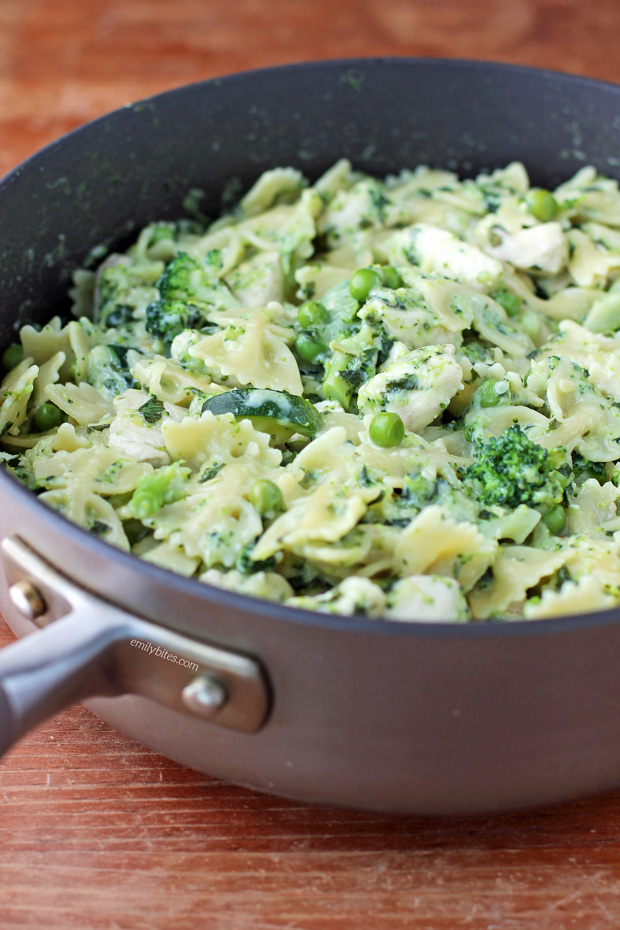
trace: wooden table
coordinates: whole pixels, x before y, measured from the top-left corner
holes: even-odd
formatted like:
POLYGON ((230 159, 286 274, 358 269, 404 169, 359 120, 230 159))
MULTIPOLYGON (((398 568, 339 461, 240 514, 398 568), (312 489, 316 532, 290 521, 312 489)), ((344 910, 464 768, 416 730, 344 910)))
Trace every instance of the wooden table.
MULTIPOLYGON (((505 930, 568 928, 607 930, 620 926, 620 794, 533 814, 441 822, 313 808, 255 794, 199 775, 156 755, 115 732, 81 708, 68 711, 24 740, 0 768, 0 927, 56 930, 381 930, 391 928, 505 930)), ((620 4, 615 0, 466 0, 338 0, 0 0, 0 169, 2 173, 60 133, 121 104, 176 85, 245 68, 297 60, 372 54, 423 54, 498 59, 566 70, 619 81, 620 4)), ((13 639, 4 625, 0 630, 0 646, 13 639)))

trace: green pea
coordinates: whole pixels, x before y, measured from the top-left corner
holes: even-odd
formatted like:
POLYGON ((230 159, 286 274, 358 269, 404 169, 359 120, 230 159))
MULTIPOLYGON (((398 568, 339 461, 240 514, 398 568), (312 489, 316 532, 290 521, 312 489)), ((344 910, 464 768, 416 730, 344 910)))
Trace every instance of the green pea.
POLYGON ((57 428, 63 421, 63 413, 55 404, 47 402, 37 408, 34 418, 34 424, 36 429, 40 432, 45 432, 57 428))
POLYGON ((539 336, 540 330, 540 320, 535 312, 528 310, 521 315, 519 322, 523 330, 530 338, 534 340, 539 336))
POLYGON ((266 515, 273 515, 277 512, 285 509, 282 493, 275 483, 266 479, 259 479, 254 482, 250 492, 250 500, 255 509, 261 514, 266 515))
POLYGON ((541 222, 548 222, 554 219, 560 210, 557 202, 553 195, 547 190, 539 188, 535 188, 530 190, 526 197, 526 203, 532 215, 541 222))
POLYGON ((386 265, 381 270, 384 285, 389 288, 396 289, 403 286, 403 281, 399 272, 392 266, 386 265))
POLYGON ((322 342, 305 333, 300 333, 295 340, 295 348, 300 357, 306 361, 313 362, 320 354, 324 352, 326 347, 322 342))
POLYGON ((4 352, 2 356, 2 364, 5 370, 8 371, 12 370, 20 364, 24 357, 24 351, 21 344, 11 344, 4 352))
POLYGON ((480 407, 486 408, 498 406, 502 403, 502 396, 496 390, 496 381, 492 380, 484 380, 476 390, 476 397, 480 407))
POLYGON ((371 268, 362 268, 355 272, 351 278, 349 291, 352 297, 360 302, 364 302, 367 298, 371 289, 381 284, 381 278, 378 272, 371 268))
POLYGON ((304 329, 315 327, 325 322, 328 317, 328 313, 324 305, 317 301, 307 301, 299 307, 297 315, 299 325, 304 329))
POLYGON ((509 317, 516 317, 520 311, 522 302, 519 296, 506 290, 494 293, 493 297, 497 303, 501 305, 509 317))
POLYGON ((405 434, 405 428, 402 420, 397 413, 384 411, 376 415, 371 422, 369 429, 369 435, 372 442, 381 447, 386 448, 397 446, 402 442, 405 434))
POLYGON ((557 535, 563 530, 566 522, 566 514, 564 509, 561 504, 557 504, 542 516, 542 520, 548 528, 550 532, 557 535))

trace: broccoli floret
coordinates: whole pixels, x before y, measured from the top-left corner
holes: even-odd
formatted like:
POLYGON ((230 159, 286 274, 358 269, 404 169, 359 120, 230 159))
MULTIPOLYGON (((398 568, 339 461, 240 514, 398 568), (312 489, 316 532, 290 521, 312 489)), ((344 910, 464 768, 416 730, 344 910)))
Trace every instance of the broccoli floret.
POLYGON ((560 448, 546 450, 530 440, 518 424, 506 430, 498 439, 492 438, 486 443, 474 442, 475 464, 461 470, 461 477, 470 484, 479 500, 486 505, 500 505, 515 507, 521 504, 547 507, 562 501, 568 480, 559 470, 565 459, 565 452, 560 448))
POLYGON ((157 284, 160 298, 149 305, 146 312, 146 330, 152 335, 162 339, 166 343, 170 344, 176 336, 185 329, 196 329, 206 322, 211 306, 197 296, 197 290, 205 273, 198 262, 185 253, 179 253, 167 267, 157 284))
POLYGON ((146 329, 150 334, 163 340, 169 346, 175 337, 186 329, 198 329, 206 325, 210 314, 214 311, 231 308, 236 302, 227 286, 218 279, 220 260, 219 252, 211 251, 201 262, 181 251, 170 263, 157 283, 160 298, 149 305, 146 312, 146 329))
POLYGON ((186 480, 191 470, 176 463, 160 469, 151 474, 143 475, 139 480, 135 490, 126 508, 128 516, 139 520, 151 517, 166 504, 172 503, 181 499, 186 496, 186 480))

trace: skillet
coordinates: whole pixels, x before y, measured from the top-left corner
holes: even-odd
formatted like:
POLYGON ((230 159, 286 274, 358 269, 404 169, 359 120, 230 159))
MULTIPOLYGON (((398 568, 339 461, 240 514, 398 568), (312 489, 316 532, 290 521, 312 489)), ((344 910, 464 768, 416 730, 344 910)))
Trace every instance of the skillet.
MULTIPOLYGON (((483 813, 558 802, 611 788, 620 781, 620 613, 613 611, 541 621, 460 625, 392 622, 321 615, 228 592, 175 575, 111 547, 43 505, 7 473, 0 470, 0 607, 11 628, 23 639, 0 653, 0 751, 5 751, 30 728, 71 702, 82 701, 102 718, 157 751, 220 778, 291 798, 392 812, 445 815, 483 813)), ((24 322, 42 322, 68 309, 65 296, 70 273, 99 244, 124 249, 136 231, 154 219, 177 219, 188 206, 214 218, 221 208, 221 193, 243 193, 264 169, 292 164, 313 180, 342 155, 358 168, 380 175, 425 163, 470 175, 522 159, 534 184, 551 188, 588 163, 610 176, 620 176, 620 88, 572 76, 496 64, 424 59, 365 59, 303 64, 245 73, 181 88, 121 109, 60 139, 17 168, 0 183, 0 344, 7 345, 24 322)))

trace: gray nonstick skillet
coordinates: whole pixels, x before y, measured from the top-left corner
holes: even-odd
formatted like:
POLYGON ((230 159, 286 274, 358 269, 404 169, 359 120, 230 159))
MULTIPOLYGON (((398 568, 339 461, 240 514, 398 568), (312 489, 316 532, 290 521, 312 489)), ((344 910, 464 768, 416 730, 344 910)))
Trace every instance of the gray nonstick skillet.
MULTIPOLYGON (((4 751, 28 729, 71 702, 83 701, 100 717, 154 749, 212 775, 288 797, 386 811, 437 814, 488 812, 557 802, 610 788, 620 782, 620 613, 613 611, 542 621, 460 625, 388 622, 323 615, 284 607, 224 591, 173 574, 119 551, 70 523, 0 469, 0 607, 13 630, 24 639, 0 653, 0 748, 4 751)), ((71 133, 24 163, 0 183, 0 345, 14 341, 16 326, 66 312, 67 277, 97 244, 127 247, 134 232, 153 219, 179 218, 189 190, 205 215, 216 216, 223 190, 244 191, 266 168, 293 164, 313 179, 343 155, 363 170, 382 175, 425 162, 469 175, 522 159, 535 185, 553 186, 589 162, 610 176, 620 176, 620 88, 571 76, 502 65, 442 60, 375 59, 304 64, 236 75, 183 88, 127 107, 71 133)))

